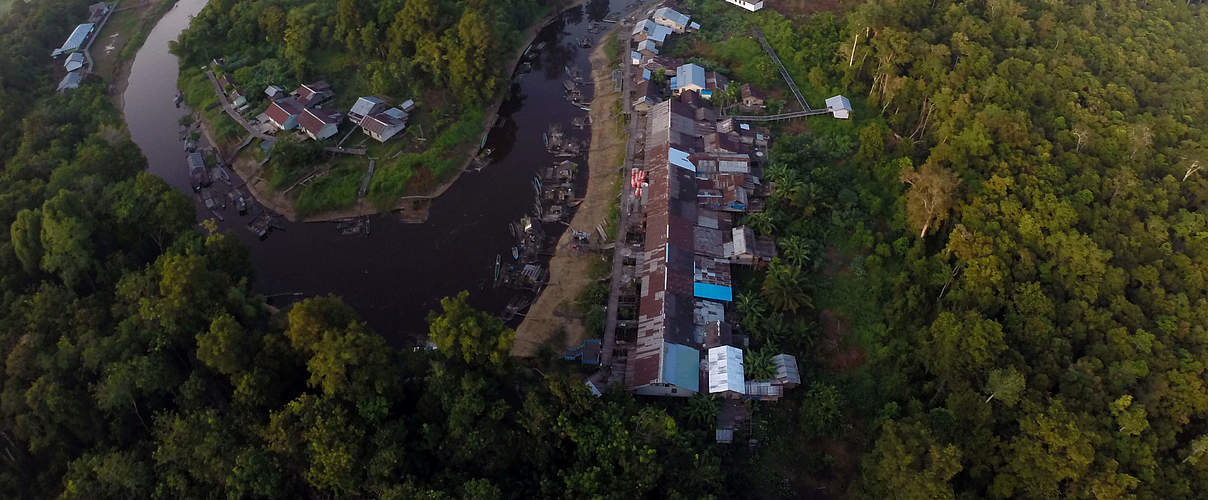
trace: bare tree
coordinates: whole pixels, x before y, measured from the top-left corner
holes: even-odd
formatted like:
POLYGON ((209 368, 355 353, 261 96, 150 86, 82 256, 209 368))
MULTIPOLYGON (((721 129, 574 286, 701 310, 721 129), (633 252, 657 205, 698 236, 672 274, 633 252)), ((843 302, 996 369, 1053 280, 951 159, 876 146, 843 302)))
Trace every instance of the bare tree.
POLYGON ((910 186, 907 196, 906 205, 909 219, 915 226, 921 226, 920 237, 925 237, 930 227, 941 222, 946 218, 953 203, 954 196, 959 180, 954 173, 946 169, 928 163, 919 168, 902 169, 900 180, 910 186))
POLYGON ((1197 159, 1196 161, 1194 161, 1186 172, 1182 180, 1185 181, 1193 174, 1197 173, 1201 168, 1200 163, 1197 159))

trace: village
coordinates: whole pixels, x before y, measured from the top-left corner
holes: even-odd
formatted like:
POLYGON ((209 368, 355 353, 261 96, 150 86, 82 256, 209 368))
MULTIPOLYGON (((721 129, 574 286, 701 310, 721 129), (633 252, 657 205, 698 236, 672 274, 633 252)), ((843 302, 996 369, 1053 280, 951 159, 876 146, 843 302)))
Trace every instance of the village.
MULTIPOLYGON (((684 397, 700 394, 720 396, 727 402, 718 419, 717 442, 731 442, 736 427, 746 420, 743 400, 775 401, 801 382, 795 355, 783 352, 772 357, 775 376, 757 379, 744 369, 744 352, 752 347, 733 319, 734 286, 731 268, 765 266, 776 254, 776 243, 741 224, 742 216, 762 210, 764 200, 775 187, 761 182, 772 139, 768 128, 757 125, 771 121, 826 114, 836 119, 850 119, 851 104, 843 95, 827 99, 825 109, 810 108, 783 70, 787 85, 797 96, 803 110, 771 115, 766 112, 764 91, 744 83, 736 90, 741 100, 723 108, 716 105, 717 96, 734 92, 725 76, 692 63, 683 63, 660 55, 660 49, 670 38, 706 28, 668 2, 645 9, 626 29, 624 104, 632 117, 627 158, 628 178, 622 197, 606 328, 602 339, 592 338, 562 354, 598 370, 586 381, 594 393, 617 384, 638 395, 684 397)), ((762 2, 726 1, 753 12, 762 7, 762 2)), ((774 52, 765 44, 769 56, 779 64, 774 52)))
POLYGON ((62 65, 66 73, 60 80, 56 88, 59 93, 65 93, 71 90, 78 88, 88 74, 92 71, 93 63, 89 50, 96 38, 96 34, 100 33, 114 11, 113 6, 105 2, 97 2, 89 6, 89 15, 88 22, 77 25, 60 47, 53 50, 50 57, 57 59, 61 56, 66 56, 62 65))

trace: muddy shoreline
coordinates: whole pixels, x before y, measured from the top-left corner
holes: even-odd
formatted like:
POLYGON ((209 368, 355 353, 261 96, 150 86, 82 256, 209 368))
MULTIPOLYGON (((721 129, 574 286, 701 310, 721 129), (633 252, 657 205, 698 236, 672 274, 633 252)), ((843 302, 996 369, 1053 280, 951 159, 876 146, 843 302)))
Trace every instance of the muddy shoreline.
MULTIPOLYGON (((549 263, 550 274, 549 283, 530 308, 517 329, 512 354, 518 356, 533 356, 543 344, 560 341, 566 345, 551 345, 556 350, 577 345, 589 336, 576 303, 583 292, 593 281, 589 271, 593 262, 602 256, 594 252, 585 253, 572 248, 572 232, 566 231, 560 238, 549 263)), ((618 128, 616 119, 612 115, 613 106, 622 98, 621 94, 612 90, 612 70, 620 65, 621 61, 611 59, 606 50, 608 37, 616 38, 618 32, 615 27, 598 39, 590 57, 595 90, 591 103, 591 141, 587 159, 588 173, 587 191, 570 224, 571 228, 583 229, 606 223, 609 211, 615 198, 612 188, 618 175, 619 156, 625 153, 626 139, 618 128)))

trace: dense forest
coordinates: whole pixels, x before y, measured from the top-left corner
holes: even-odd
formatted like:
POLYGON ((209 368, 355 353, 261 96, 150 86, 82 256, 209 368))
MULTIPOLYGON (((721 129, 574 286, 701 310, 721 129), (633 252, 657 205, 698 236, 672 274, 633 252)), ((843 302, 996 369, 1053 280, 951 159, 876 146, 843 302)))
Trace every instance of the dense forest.
MULTIPOLYGON (((781 257, 748 281, 736 304, 757 342, 814 351, 810 376, 839 396, 805 395, 806 412, 844 422, 812 438, 810 447, 828 450, 783 470, 814 469, 818 478, 843 473, 845 460, 853 479, 848 494, 873 498, 1195 498, 1208 491, 1208 217, 1208 178, 1199 170, 1208 160, 1208 47, 1203 42, 1208 16, 1202 5, 1183 1, 867 1, 840 17, 824 13, 798 26, 772 12, 740 17, 700 0, 684 2, 726 33, 745 33, 758 22, 811 98, 844 93, 857 102, 859 121, 810 121, 811 133, 779 139, 766 177, 777 186, 767 212, 749 217, 747 223, 777 238, 781 257), (837 441, 863 454, 858 463, 834 452, 837 441)), ((771 76, 757 63, 735 59, 752 43, 703 32, 695 49, 758 80, 771 76)))
POLYGON ((150 174, 98 81, 64 96, 52 94, 56 65, 44 56, 87 9, 80 1, 15 3, 0 27, 0 118, 17 125, 0 131, 0 263, 0 378, 0 490, 6 498, 372 497, 377 498, 794 498, 813 494, 867 498, 1197 498, 1208 489, 1208 216, 1204 215, 1208 70, 1208 13, 1196 2, 870 0, 844 12, 791 21, 768 9, 752 16, 715 0, 687 0, 685 9, 718 28, 698 34, 703 59, 732 67, 749 82, 775 82, 740 36, 758 22, 810 99, 841 93, 854 98, 857 121, 810 120, 808 131, 780 130, 765 177, 777 186, 766 210, 745 222, 777 239, 780 257, 765 270, 743 275, 736 310, 756 346, 799 353, 806 385, 775 405, 752 405, 754 447, 712 445, 717 402, 701 396, 679 401, 639 400, 618 391, 592 397, 576 367, 550 360, 508 358, 512 331, 455 296, 428 316, 433 350, 393 349, 335 297, 312 298, 279 312, 249 291, 254 276, 245 249, 233 239, 197 226, 189 199, 150 174))
POLYGON ((513 333, 496 319, 466 306, 465 295, 448 299, 430 316, 431 340, 438 350, 392 349, 336 297, 313 298, 280 313, 248 290, 253 276, 246 250, 234 239, 197 226, 190 199, 143 170, 146 164, 97 80, 66 95, 52 94, 55 65, 44 56, 88 2, 17 4, 5 24, 1 64, 5 96, 21 94, 25 99, 3 99, 5 117, 20 126, 6 128, 0 177, 0 214, 9 230, 0 232, 0 347, 3 372, 0 396, 0 497, 17 498, 489 498, 580 496, 700 498, 720 489, 719 456, 702 445, 711 437, 712 404, 702 399, 690 412, 642 404, 621 392, 593 397, 573 366, 521 363, 507 356, 513 333))

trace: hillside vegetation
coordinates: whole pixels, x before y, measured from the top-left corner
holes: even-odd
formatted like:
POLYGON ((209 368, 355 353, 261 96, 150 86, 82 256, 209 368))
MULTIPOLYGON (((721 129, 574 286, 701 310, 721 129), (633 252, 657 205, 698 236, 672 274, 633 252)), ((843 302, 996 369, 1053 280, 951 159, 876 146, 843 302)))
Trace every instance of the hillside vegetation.
MULTIPOLYGON (((1208 47, 1201 43, 1208 21, 1203 5, 1183 1, 1103 2, 873 0, 853 9, 828 32, 785 31, 774 12, 746 18, 762 24, 790 68, 806 54, 826 56, 825 64, 793 73, 815 95, 847 94, 858 107, 856 122, 810 121, 812 133, 778 142, 767 175, 777 188, 768 213, 749 217, 748 223, 777 238, 782 257, 748 282, 736 305, 757 341, 813 351, 813 378, 840 389, 838 411, 832 397, 804 396, 807 445, 781 452, 771 466, 806 448, 833 450, 836 439, 864 452, 861 464, 830 452, 782 469, 787 476, 810 471, 815 479, 848 474, 856 481, 830 483, 851 494, 873 498, 1116 498, 1194 498, 1208 489, 1208 213, 1208 177, 1196 168, 1208 163, 1208 47)), ((812 18, 810 26, 829 26, 830 15, 812 18)))

